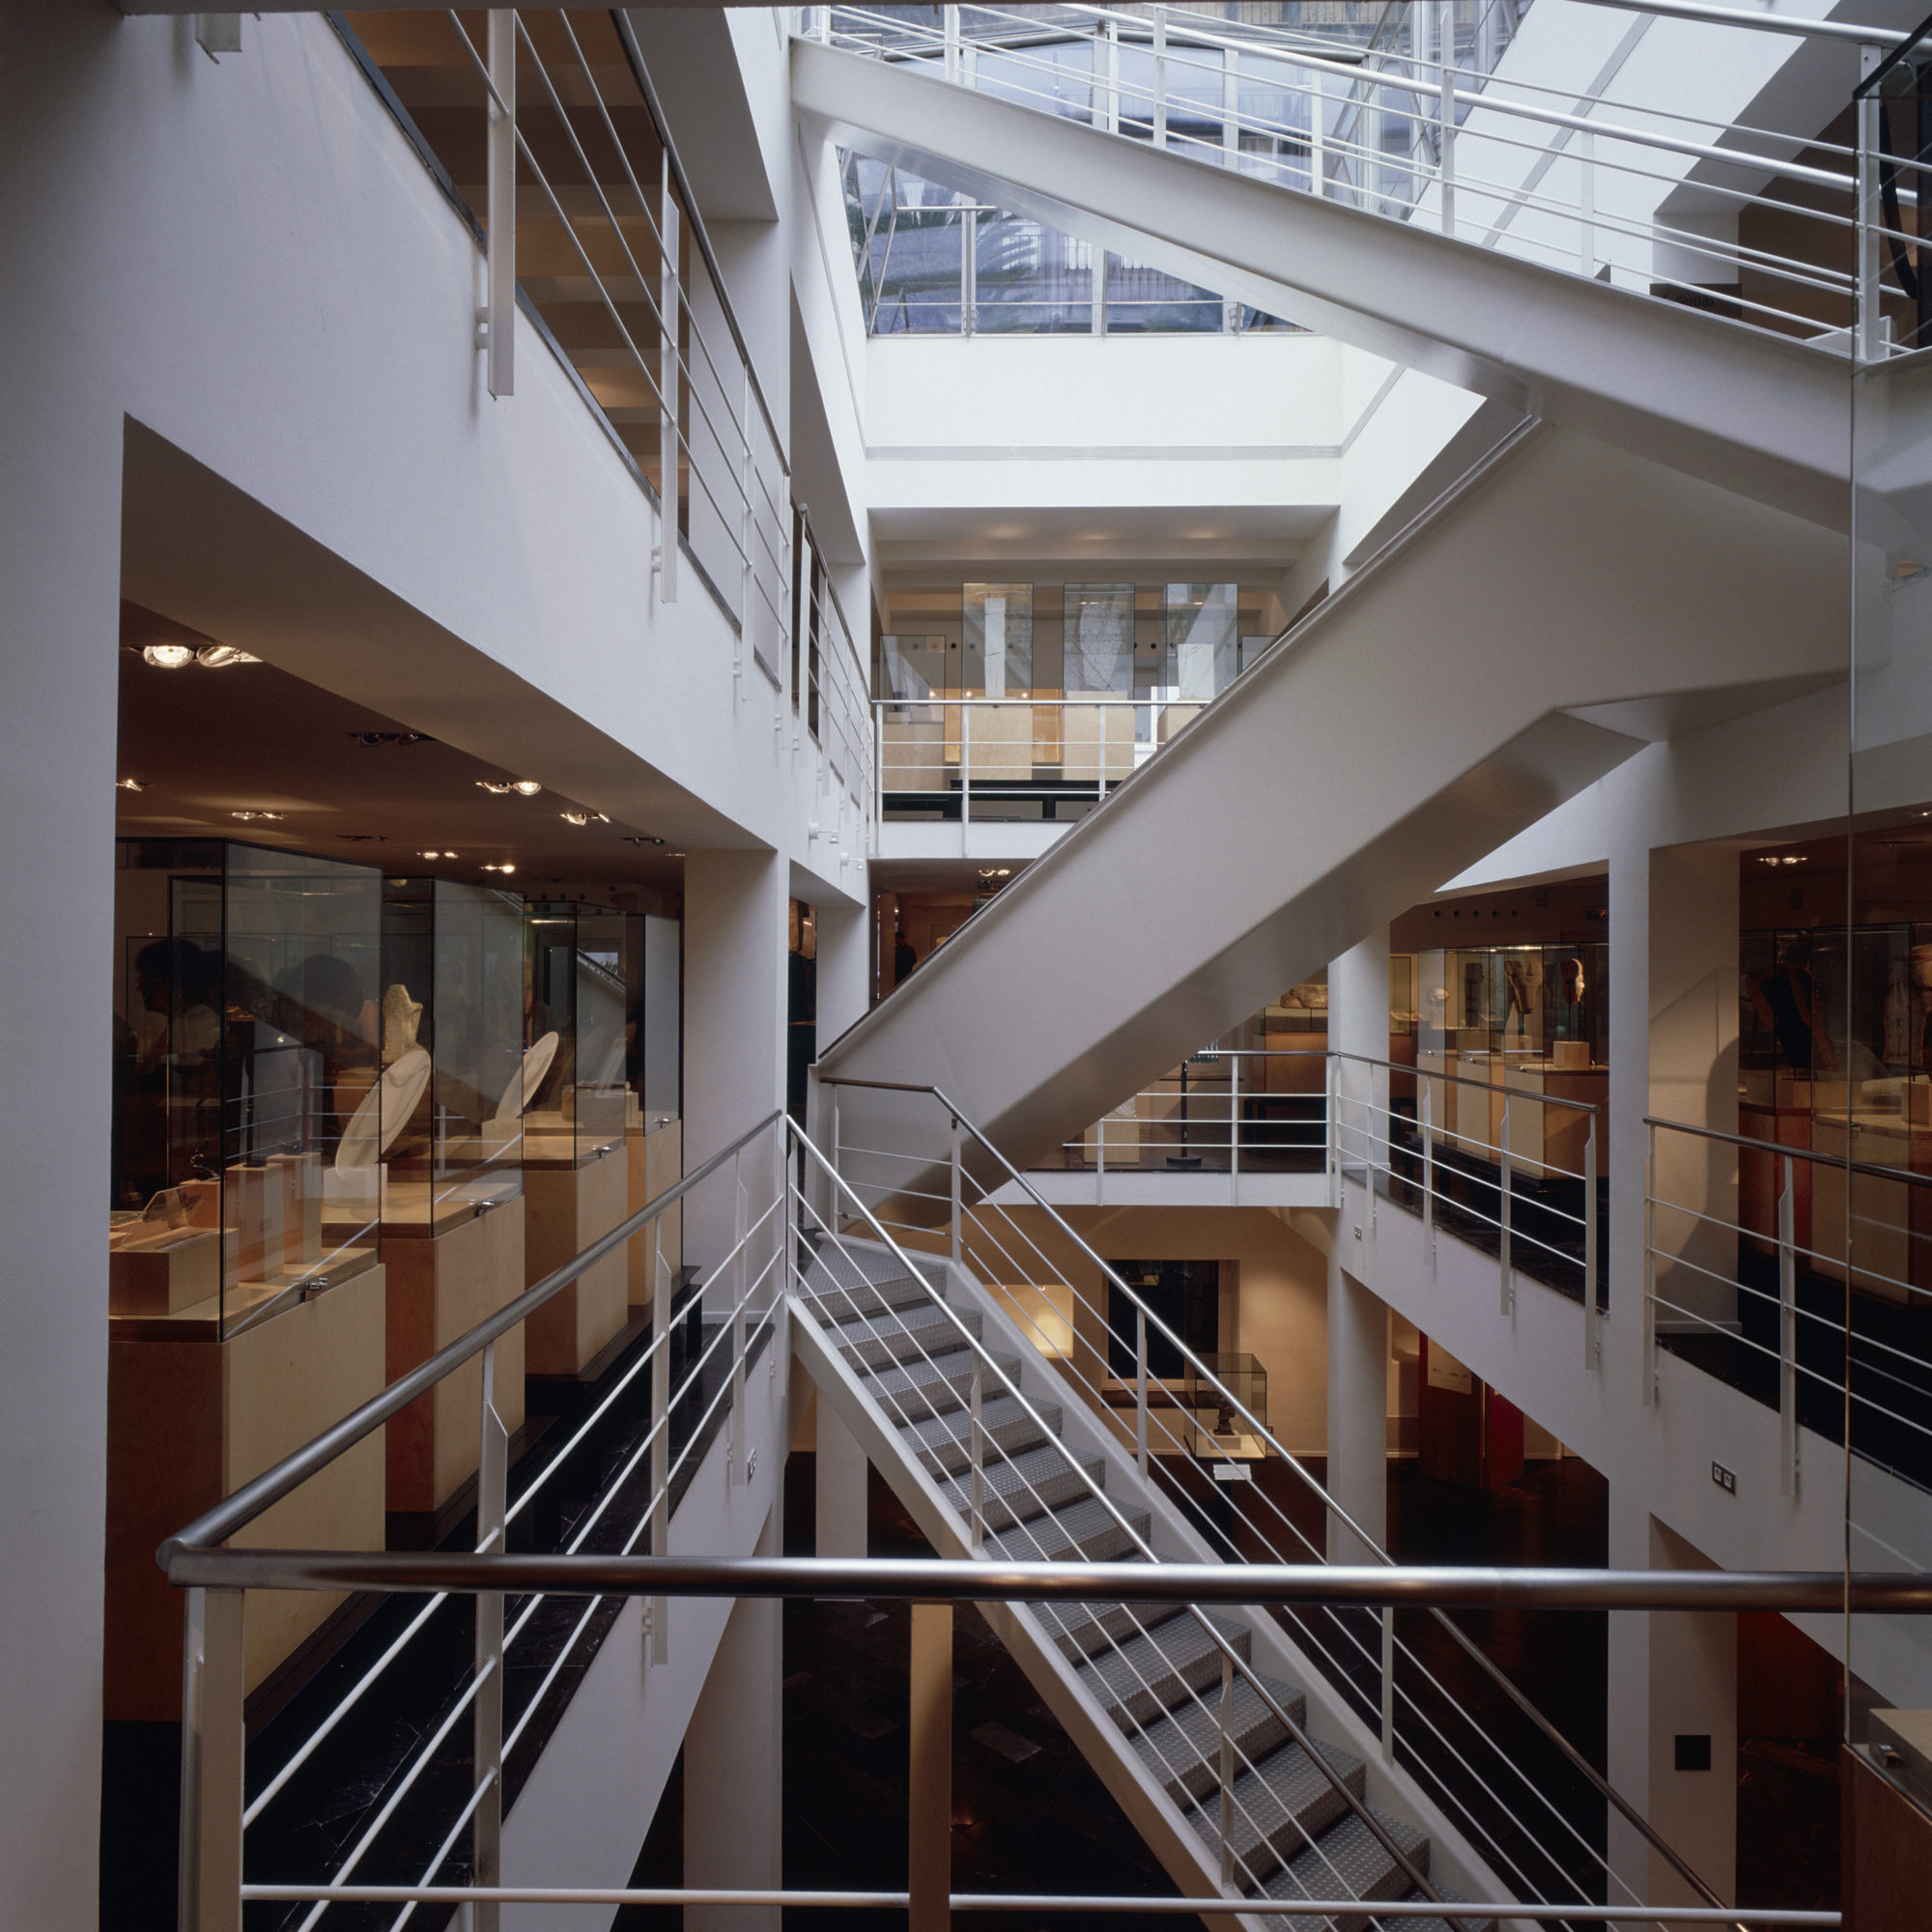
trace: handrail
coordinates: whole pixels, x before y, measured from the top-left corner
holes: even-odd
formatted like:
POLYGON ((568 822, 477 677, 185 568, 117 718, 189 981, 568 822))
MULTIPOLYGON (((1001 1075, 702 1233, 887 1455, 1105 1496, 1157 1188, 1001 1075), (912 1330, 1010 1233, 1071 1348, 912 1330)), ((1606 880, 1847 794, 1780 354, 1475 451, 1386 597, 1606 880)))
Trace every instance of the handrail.
POLYGON ((1586 4, 1702 23, 1727 25, 1795 37, 1832 39, 1860 43, 1897 47, 1915 37, 1903 31, 1826 18, 1750 12, 1698 3, 1698 0, 1582 0, 1586 4))
MULTIPOLYGON (((1278 1439, 1261 1419, 1203 1363, 1200 1357, 1089 1243, 940 1088, 820 1075, 823 1083, 927 1093, 949 1110, 961 1128, 984 1149, 1061 1232, 1179 1352, 1222 1400, 1293 1472, 1338 1522, 1389 1568, 1395 1561, 1381 1547, 1278 1439)), ((1647 1818, 1597 1770, 1473 1640, 1440 1607, 1429 1606, 1431 1614, 1473 1662, 1490 1678, 1591 1784, 1702 1898, 1716 1908, 1723 1903, 1717 1893, 1656 1830, 1647 1818)))
POLYGON ((737 1139, 508 1304, 193 1520, 158 1548, 156 1561, 170 1574, 182 1553, 211 1549, 246 1525, 468 1360, 526 1320, 551 1298, 626 1242, 785 1116, 777 1109, 737 1139))
POLYGON ((1869 1178, 1932 1187, 1932 1175, 1828 1154, 1813 1149, 1770 1142, 1722 1130, 1645 1115, 1642 1122, 1644 1125, 1720 1142, 1756 1151, 1814 1162, 1869 1178))
POLYGON ((1419 1079, 1469 1086, 1488 1093, 1505 1094, 1542 1105, 1566 1107, 1594 1115, 1604 1111, 1603 1105, 1477 1079, 1391 1061, 1344 1049, 1330 1048, 1329 1057, 1407 1074, 1419 1079))
POLYGON ((1000 1603, 1272 1604, 1332 1607, 1530 1607, 1576 1610, 1853 1612, 1910 1615, 1932 1613, 1932 1575, 1795 1571, 1724 1572, 1453 1565, 1350 1566, 1237 1563, 1065 1562, 942 1558, 719 1557, 185 1548, 175 1559, 170 1580, 188 1586, 286 1590, 392 1590, 414 1594, 494 1591, 520 1594, 1000 1603))

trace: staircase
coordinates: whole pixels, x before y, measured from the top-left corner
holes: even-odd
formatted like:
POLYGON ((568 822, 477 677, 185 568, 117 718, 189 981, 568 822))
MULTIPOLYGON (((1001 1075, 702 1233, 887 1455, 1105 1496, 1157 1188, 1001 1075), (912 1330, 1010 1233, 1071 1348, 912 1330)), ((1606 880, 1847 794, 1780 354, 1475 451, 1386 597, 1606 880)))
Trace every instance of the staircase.
MULTIPOLYGON (((1308 1688, 1282 1672, 1297 1661, 1277 1625, 1259 1612, 1121 1605, 988 1606, 988 1618, 1180 1887, 1264 1902, 1296 1898, 1422 1901, 1441 1823, 1391 1774, 1379 1772, 1372 1791, 1366 1755, 1310 1732, 1308 1688)), ((798 1280, 793 1341, 819 1386, 943 1555, 963 1554, 975 1547, 974 1410, 981 1442, 977 1541, 994 1558, 1011 1561, 1150 1561, 1174 1538, 1170 1511, 1039 1359, 987 1340, 987 1315, 957 1300, 958 1276, 942 1261, 906 1268, 881 1245, 821 1234, 798 1280)), ((1258 1909, 1243 1921, 1255 1925, 1368 1927, 1369 1914, 1318 1921, 1276 1918, 1258 1909)), ((1500 1889, 1466 1850, 1449 1862, 1465 1881, 1500 1889)), ((1350 1729, 1322 1709, 1317 1729, 1350 1729)), ((1203 1550, 1173 1548, 1169 1555, 1202 1561, 1203 1550)), ((1443 1919, 1403 1922, 1447 1932, 1443 1919)))

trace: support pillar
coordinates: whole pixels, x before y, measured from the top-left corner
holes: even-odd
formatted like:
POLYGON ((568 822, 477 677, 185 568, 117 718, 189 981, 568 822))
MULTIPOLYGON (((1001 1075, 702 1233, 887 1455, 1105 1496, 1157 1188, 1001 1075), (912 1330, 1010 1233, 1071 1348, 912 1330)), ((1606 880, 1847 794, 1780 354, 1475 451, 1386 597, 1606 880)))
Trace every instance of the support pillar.
MULTIPOLYGON (((696 1705, 685 1739, 684 1805, 684 1884, 691 1889, 778 1889, 782 1885, 782 1605, 777 1600, 742 1599, 735 1605, 696 1705)), ((686 1907, 686 1924, 702 1932, 781 1932, 782 1909, 771 1907, 686 1907)), ((772 1510, 755 1551, 761 1557, 782 1554, 779 1509, 772 1510)))
POLYGON ((816 1404, 816 1458, 815 1463, 816 1555, 861 1559, 867 1557, 867 1453, 830 1403, 821 1395, 816 1404))
MULTIPOLYGON (((1385 1543, 1387 1497, 1387 1378, 1389 1345, 1387 1305, 1346 1270, 1333 1252, 1327 1259, 1327 1323, 1326 1485, 1335 1501, 1377 1543, 1385 1543)), ((1327 1535, 1327 1557, 1332 1563, 1350 1564, 1374 1561, 1372 1553, 1331 1513, 1327 1535)))
POLYGON ((910 1902, 908 1932, 945 1932, 950 1925, 952 1702, 953 1608, 949 1603, 916 1603, 912 1607, 909 1742, 908 1857, 910 1902))

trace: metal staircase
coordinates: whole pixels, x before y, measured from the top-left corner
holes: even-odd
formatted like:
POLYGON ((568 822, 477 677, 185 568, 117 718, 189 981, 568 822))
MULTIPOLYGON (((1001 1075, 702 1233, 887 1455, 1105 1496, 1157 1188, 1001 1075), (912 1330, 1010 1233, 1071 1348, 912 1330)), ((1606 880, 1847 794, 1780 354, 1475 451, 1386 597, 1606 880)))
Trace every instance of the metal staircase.
MULTIPOLYGON (((1179 1882, 1251 1901, 1346 1897, 1393 1903, 1450 1896, 1432 1886, 1432 1833, 1389 1807, 1386 1789, 1371 1794, 1367 1756, 1311 1732, 1307 1691, 1279 1673, 1289 1648, 1256 1612, 1112 1605, 988 1612, 1014 1654, 1179 1882)), ((945 1553, 978 1549, 996 1561, 1160 1561, 1159 1499, 1088 1428, 1069 1430, 1069 1402, 1046 1399, 1047 1368, 987 1341, 987 1315, 957 1303, 958 1275, 944 1262, 904 1264, 884 1246, 821 1230, 796 1278, 794 1341, 828 1399, 859 1432, 888 1481, 945 1553)), ((1355 1928, 1374 1922, 1367 1913, 1325 1923, 1355 1928)), ((1304 1924, 1257 1913, 1247 1923, 1304 1924)), ((1445 1931, 1445 1920, 1423 1918, 1404 1922, 1445 1931)))

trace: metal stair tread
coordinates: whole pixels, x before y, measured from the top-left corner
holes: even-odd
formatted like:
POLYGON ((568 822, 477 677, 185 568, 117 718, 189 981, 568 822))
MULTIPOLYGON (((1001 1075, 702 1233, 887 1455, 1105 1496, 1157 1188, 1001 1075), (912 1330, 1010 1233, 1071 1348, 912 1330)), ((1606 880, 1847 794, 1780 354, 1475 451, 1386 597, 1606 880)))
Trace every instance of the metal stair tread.
MULTIPOLYGON (((1218 1694, 1205 1706, 1191 1699, 1132 1736, 1130 1742, 1150 1773, 1165 1783, 1171 1797, 1200 1799, 1218 1789, 1218 1764, 1221 1729, 1218 1694)), ((1237 1763, 1257 1763, 1290 1740, 1289 1730, 1269 1708, 1250 1677, 1236 1678, 1227 1725, 1237 1751, 1237 1763)), ((1297 1725, 1305 1724, 1306 1702, 1303 1693, 1278 1680, 1261 1678, 1268 1693, 1297 1725)))
MULTIPOLYGON (((1498 1920, 1494 1918, 1459 1918, 1452 1920, 1433 1916, 1425 1918, 1404 1919, 1399 1922, 1404 1932, 1497 1932, 1498 1920)), ((1466 1903, 1463 1895, 1439 1884, 1436 1889, 1442 1901, 1446 1903, 1466 1903)), ((1404 1897, 1403 1903, 1426 1903, 1425 1895, 1412 1888, 1404 1897)))
POLYGON ((1037 1604, 1031 1606, 1063 1655, 1075 1665, 1116 1642, 1125 1642, 1140 1631, 1150 1631, 1185 1613, 1185 1605, 1154 1604, 1136 1605, 1117 1604, 1072 1605, 1037 1604))
MULTIPOLYGON (((1223 1652, 1198 1617, 1187 1615, 1141 1632, 1125 1643, 1101 1651, 1078 1667, 1077 1674, 1085 1689, 1122 1724, 1123 1711, 1145 1723, 1189 1700, 1188 1690, 1198 1692, 1210 1683, 1218 1699, 1223 1652), (1159 1700, 1159 1714, 1148 1707, 1151 1698, 1159 1700)), ((1253 1640, 1248 1627, 1212 1611, 1206 1613, 1207 1623, 1245 1660, 1253 1640)))
MULTIPOLYGON (((942 1409, 962 1407, 968 1400, 971 1377, 977 1356, 964 1347, 928 1359, 896 1365, 874 1372, 856 1372, 863 1386, 898 1421, 915 1422, 942 1409), (900 1415, 895 1400, 911 1395, 919 1397, 920 1415, 900 1415)), ((994 1355, 990 1358, 1017 1380, 1019 1369, 1017 1358, 994 1355)))
MULTIPOLYGON (((1407 1879, 1360 1816, 1350 1809, 1311 1847, 1305 1848, 1263 1884, 1260 1896, 1281 1900, 1351 1896, 1367 1902, 1391 1902, 1412 1889, 1407 1879)), ((1371 1806, 1374 1817, 1415 1866, 1426 1874, 1429 1868, 1429 1840, 1424 1833, 1371 1806)), ((1334 1932, 1364 1932, 1371 1922, 1371 1914, 1346 1915, 1324 1921, 1296 1918, 1265 1918, 1272 1932, 1306 1932, 1306 1928, 1327 1926, 1334 1932)))
POLYGON ((828 1336, 840 1348, 851 1350, 872 1341, 885 1341, 933 1330, 958 1347, 961 1327, 977 1338, 983 1327, 983 1318, 976 1311, 949 1311, 930 1300, 906 1310, 883 1311, 851 1319, 834 1319, 826 1324, 828 1336))
MULTIPOLYGON (((1350 1811, 1345 1797, 1301 1746, 1292 1742, 1274 1751, 1252 1770, 1236 1774, 1234 1788, 1234 1853, 1251 1883, 1295 1856, 1350 1811)), ((1363 1761, 1331 1746, 1319 1745, 1321 1755, 1357 1797, 1365 1796, 1366 1770, 1363 1761)), ((1192 1823, 1214 1852, 1220 1851, 1218 1789, 1192 1811, 1192 1823)))
MULTIPOLYGON (((1037 1424, 1025 1406, 1012 1396, 1001 1395, 982 1401, 981 1426, 990 1443, 1006 1456, 1017 1456, 1058 1436, 1062 1411, 1058 1405, 1035 1405, 1041 1421, 1037 1424)), ((956 1474, 970 1465, 970 1422, 959 1410, 903 1425, 898 1434, 932 1473, 956 1474)))
MULTIPOLYGON (((1053 1513, 1018 1526, 987 1535, 986 1546, 1007 1561, 1118 1560, 1135 1554, 1134 1540, 1097 1498, 1088 1496, 1053 1513)), ((1145 1539, 1151 1519, 1146 1510, 1122 1509, 1120 1513, 1136 1536, 1145 1539)))
MULTIPOLYGON (((982 1470, 982 1502, 1000 1501, 1016 1520, 1027 1520, 1062 1506, 1068 1500, 1089 1495, 1093 1487, 1104 1487, 1105 1463, 1099 1455, 1078 1456, 1057 1443, 1046 1443, 1013 1458, 985 1462, 982 1470)), ((964 1515, 971 1507, 971 1481, 969 1472, 944 1480, 941 1492, 954 1510, 964 1515)))

